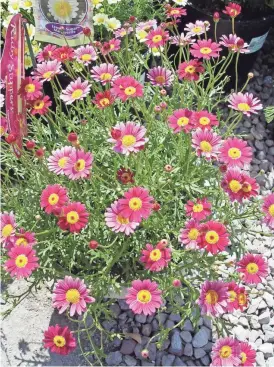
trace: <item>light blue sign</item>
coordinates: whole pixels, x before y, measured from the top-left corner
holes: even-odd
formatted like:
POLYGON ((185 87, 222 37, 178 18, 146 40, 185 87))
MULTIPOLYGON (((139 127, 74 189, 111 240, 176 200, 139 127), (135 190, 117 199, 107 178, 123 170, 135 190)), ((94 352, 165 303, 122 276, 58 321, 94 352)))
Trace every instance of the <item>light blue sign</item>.
POLYGON ((250 52, 248 53, 253 53, 261 49, 266 39, 269 32, 268 32, 263 35, 258 37, 252 38, 250 42, 249 47, 250 52))

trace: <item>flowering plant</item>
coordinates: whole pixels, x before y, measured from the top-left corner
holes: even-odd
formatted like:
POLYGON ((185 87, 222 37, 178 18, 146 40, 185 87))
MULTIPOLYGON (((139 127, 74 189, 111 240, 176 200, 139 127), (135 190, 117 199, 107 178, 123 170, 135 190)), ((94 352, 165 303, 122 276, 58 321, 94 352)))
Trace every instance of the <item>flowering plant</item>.
MULTIPOLYGON (((237 78, 234 92, 225 97, 223 88, 230 78, 225 74, 230 63, 237 60, 246 44, 236 36, 212 40, 207 38, 207 29, 212 25, 199 21, 185 25, 186 34, 179 34, 177 28, 177 14, 184 15, 185 11, 179 7, 165 6, 166 21, 158 26, 156 20, 136 23, 135 18, 116 31, 115 36, 73 49, 66 46, 53 49, 46 60, 41 52, 37 58, 39 62, 31 77, 23 81, 20 92, 28 102, 29 135, 26 139, 20 160, 16 159, 10 148, 17 138, 7 131, 5 116, 1 118, 1 131, 6 140, 2 143, 3 186, 3 206, 5 211, 1 214, 1 241, 3 245, 3 277, 28 278, 31 290, 45 280, 53 282, 53 306, 79 324, 78 343, 82 332, 88 332, 90 343, 93 327, 101 328, 100 319, 109 315, 111 289, 119 293, 126 286, 125 299, 133 313, 149 315, 164 309, 167 298, 181 319, 174 327, 180 327, 188 316, 196 325, 200 314, 208 315, 215 324, 219 335, 230 330, 221 316, 226 313, 245 309, 248 304, 248 284, 261 282, 268 274, 268 266, 263 256, 246 253, 244 233, 257 234, 247 223, 263 220, 270 229, 274 229, 274 193, 260 200, 258 183, 247 172, 253 153, 244 140, 234 135, 234 130, 241 119, 263 108, 258 99, 238 87, 237 78), (89 330, 86 323, 87 315, 92 315, 93 325, 89 330), (231 108, 226 118, 222 113, 223 103, 231 108), (175 55, 169 53, 170 44, 178 46, 175 55), (228 49, 228 56, 220 57, 220 51, 228 49), (81 67, 78 71, 73 67, 76 60, 81 67)), ((213 362, 219 365, 239 365, 245 355, 252 355, 250 347, 229 337, 216 343, 212 354, 213 362)), ((45 330, 44 345, 55 353, 66 354, 76 347, 76 339, 68 328, 57 325, 45 330)), ((90 355, 94 354, 100 364, 102 355, 92 343, 92 351, 84 354, 88 364, 90 355)), ((157 337, 160 347, 171 329, 162 329, 157 337)), ((14 302, 20 302, 25 293, 14 302)))

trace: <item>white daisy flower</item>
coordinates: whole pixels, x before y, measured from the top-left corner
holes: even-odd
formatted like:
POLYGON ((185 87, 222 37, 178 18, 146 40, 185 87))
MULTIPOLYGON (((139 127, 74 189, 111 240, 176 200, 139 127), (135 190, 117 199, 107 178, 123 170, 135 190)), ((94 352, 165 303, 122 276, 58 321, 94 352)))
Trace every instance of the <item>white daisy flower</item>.
POLYGON ((173 2, 179 5, 183 6, 187 5, 188 1, 189 0, 173 0, 173 2))
POLYGON ((104 0, 91 0, 91 2, 94 8, 98 8, 97 9, 101 7, 104 0))
POLYGON ((108 30, 112 30, 113 31, 120 28, 121 26, 121 22, 117 19, 113 17, 114 18, 110 18, 107 20, 105 25, 108 30))
POLYGON ((48 7, 49 11, 55 20, 60 22, 63 23, 70 23, 77 15, 78 9, 79 11, 78 5, 78 1, 76 0, 49 0, 48 3, 48 7))
POLYGON ((112 5, 110 4, 116 4, 122 0, 108 0, 108 4, 112 5))
POLYGON ((8 9, 8 10, 11 14, 15 14, 19 13, 21 5, 21 0, 9 0, 8 9))
POLYGON ((106 25, 107 19, 108 21, 108 16, 106 14, 102 13, 99 13, 97 14, 93 17, 94 25, 106 25))
POLYGON ((31 40, 34 38, 35 32, 35 27, 31 24, 27 23, 26 26, 29 37, 31 40))
POLYGON ((33 7, 33 1, 29 0, 25 0, 21 1, 21 7, 26 10, 31 10, 33 7))

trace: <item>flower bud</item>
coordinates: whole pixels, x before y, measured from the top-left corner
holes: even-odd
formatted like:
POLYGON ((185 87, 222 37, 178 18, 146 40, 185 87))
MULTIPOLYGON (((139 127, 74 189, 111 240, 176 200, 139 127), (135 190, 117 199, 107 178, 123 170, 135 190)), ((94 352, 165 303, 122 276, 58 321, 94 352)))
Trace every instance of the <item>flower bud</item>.
POLYGON ((158 211, 159 211, 161 207, 159 203, 158 202, 154 202, 153 205, 152 209, 157 212, 158 211))
POLYGON ((245 42, 244 41, 241 37, 237 42, 238 43, 236 43, 238 47, 243 47, 245 42))
POLYGON ((12 133, 9 134, 9 135, 5 137, 5 141, 9 144, 11 144, 15 142, 16 140, 16 135, 12 133))
POLYGON ((68 134, 67 140, 72 143, 73 143, 77 142, 78 138, 77 134, 74 132, 72 132, 68 134))
POLYGON ((85 126, 86 125, 88 121, 85 119, 83 119, 80 121, 81 125, 85 126))
POLYGON ((166 109, 168 105, 167 104, 166 102, 161 102, 160 105, 161 110, 162 109, 166 109))
POLYGON ((156 113, 160 113, 161 111, 161 107, 157 105, 157 106, 154 107, 154 112, 156 113))
POLYGON ((222 173, 225 173, 227 170, 227 165, 223 164, 224 165, 220 165, 219 168, 222 173))
POLYGON ((218 23, 220 19, 220 15, 219 12, 214 12, 213 17, 213 21, 217 23, 217 21, 218 23))
POLYGON ((83 30, 84 35, 86 36, 90 36, 91 35, 91 31, 89 27, 84 27, 83 30))
POLYGON ((45 154, 44 148, 40 148, 36 150, 35 153, 36 157, 41 158, 43 158, 45 154))
POLYGON ((26 147, 29 151, 30 150, 34 149, 35 145, 36 145, 34 141, 30 140, 26 142, 26 147))
POLYGON ((166 173, 167 172, 171 172, 173 168, 171 165, 166 165, 165 168, 166 173))
POLYGON ((165 89, 161 89, 160 92, 160 93, 162 96, 166 96, 167 95, 167 91, 165 89))
POLYGON ((210 25, 211 24, 207 21, 204 21, 205 28, 206 27, 210 25))
POLYGON ((167 247, 168 245, 168 240, 167 239, 163 239, 157 244, 159 248, 163 249, 167 247))
POLYGON ((92 249, 95 250, 98 246, 99 245, 97 241, 96 240, 92 240, 89 242, 89 246, 91 250, 92 249))
POLYGON ((248 73, 248 78, 251 79, 254 77, 254 74, 251 72, 248 73))
POLYGON ((175 287, 181 287, 182 285, 181 281, 179 279, 175 279, 172 281, 172 285, 175 287))
POLYGON ((125 22, 124 24, 124 28, 128 29, 130 27, 130 23, 129 22, 125 22))
POLYGON ((149 357, 149 353, 148 349, 143 349, 141 352, 141 356, 144 358, 148 358, 149 357))
POLYGON ((36 215, 35 218, 36 222, 37 221, 41 220, 41 216, 40 215, 36 215))
POLYGON ((121 136, 121 131, 117 129, 112 128, 111 131, 111 135, 113 139, 119 139, 121 136))
POLYGON ((128 21, 131 23, 134 23, 136 21, 136 17, 134 16, 130 16, 128 21))

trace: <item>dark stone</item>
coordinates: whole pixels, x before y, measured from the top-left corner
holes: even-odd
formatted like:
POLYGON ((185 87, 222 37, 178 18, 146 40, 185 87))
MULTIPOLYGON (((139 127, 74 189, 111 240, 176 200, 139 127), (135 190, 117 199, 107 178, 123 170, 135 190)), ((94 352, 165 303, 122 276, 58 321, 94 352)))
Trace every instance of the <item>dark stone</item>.
POLYGON ((190 357, 193 355, 193 348, 191 343, 187 343, 185 346, 184 351, 184 355, 190 357))
POLYGON ((134 357, 127 355, 124 358, 124 360, 127 366, 135 366, 137 365, 137 361, 134 357))
POLYGON ((140 323, 143 324, 147 323, 146 322, 147 316, 143 314, 137 314, 139 315, 135 315, 135 320, 140 323))
POLYGON ((169 354, 165 355, 163 355, 162 360, 162 366, 172 366, 175 359, 175 355, 169 354))
POLYGON ((174 321, 176 323, 180 322, 181 320, 181 316, 179 314, 175 314, 171 313, 169 316, 169 320, 174 321))
POLYGON ((159 313, 159 315, 158 313, 156 317, 158 320, 159 324, 163 325, 165 322, 168 316, 166 313, 159 313))
POLYGON ((183 360, 178 357, 176 357, 174 362, 173 365, 174 366, 188 366, 182 361, 183 360))
POLYGON ((172 335, 171 340, 171 345, 169 349, 169 352, 173 354, 178 356, 182 356, 183 354, 183 345, 182 340, 178 331, 177 331, 172 335))
POLYGON ((116 303, 110 306, 110 310, 112 313, 116 318, 120 315, 121 311, 121 310, 118 304, 116 303))
POLYGON ((157 350, 156 345, 154 343, 150 343, 152 344, 149 344, 148 348, 149 354, 149 358, 151 361, 155 361, 156 360, 156 356, 157 350))
POLYGON ((142 334, 145 336, 150 336, 150 335, 152 331, 152 325, 150 324, 144 324, 142 327, 142 334))
POLYGON ((121 353, 125 355, 129 355, 133 353, 136 345, 137 343, 133 340, 132 339, 126 340, 127 339, 123 340, 122 345, 120 351, 121 353))
POLYGON ((109 331, 117 326, 117 322, 114 320, 106 320, 102 322, 102 324, 103 328, 109 331))
POLYGON ((155 332, 159 330, 159 324, 157 320, 155 319, 154 319, 151 324, 152 326, 152 331, 155 332))
POLYGON ((122 310, 128 310, 129 308, 129 307, 125 300, 123 299, 119 299, 118 302, 121 309, 122 310))
POLYGON ((122 354, 118 351, 114 352, 112 352, 107 355, 105 360, 107 365, 110 366, 118 366, 122 361, 122 354))
POLYGON ((172 329, 175 325, 175 323, 173 321, 169 320, 167 320, 165 324, 165 328, 168 329, 172 329))

